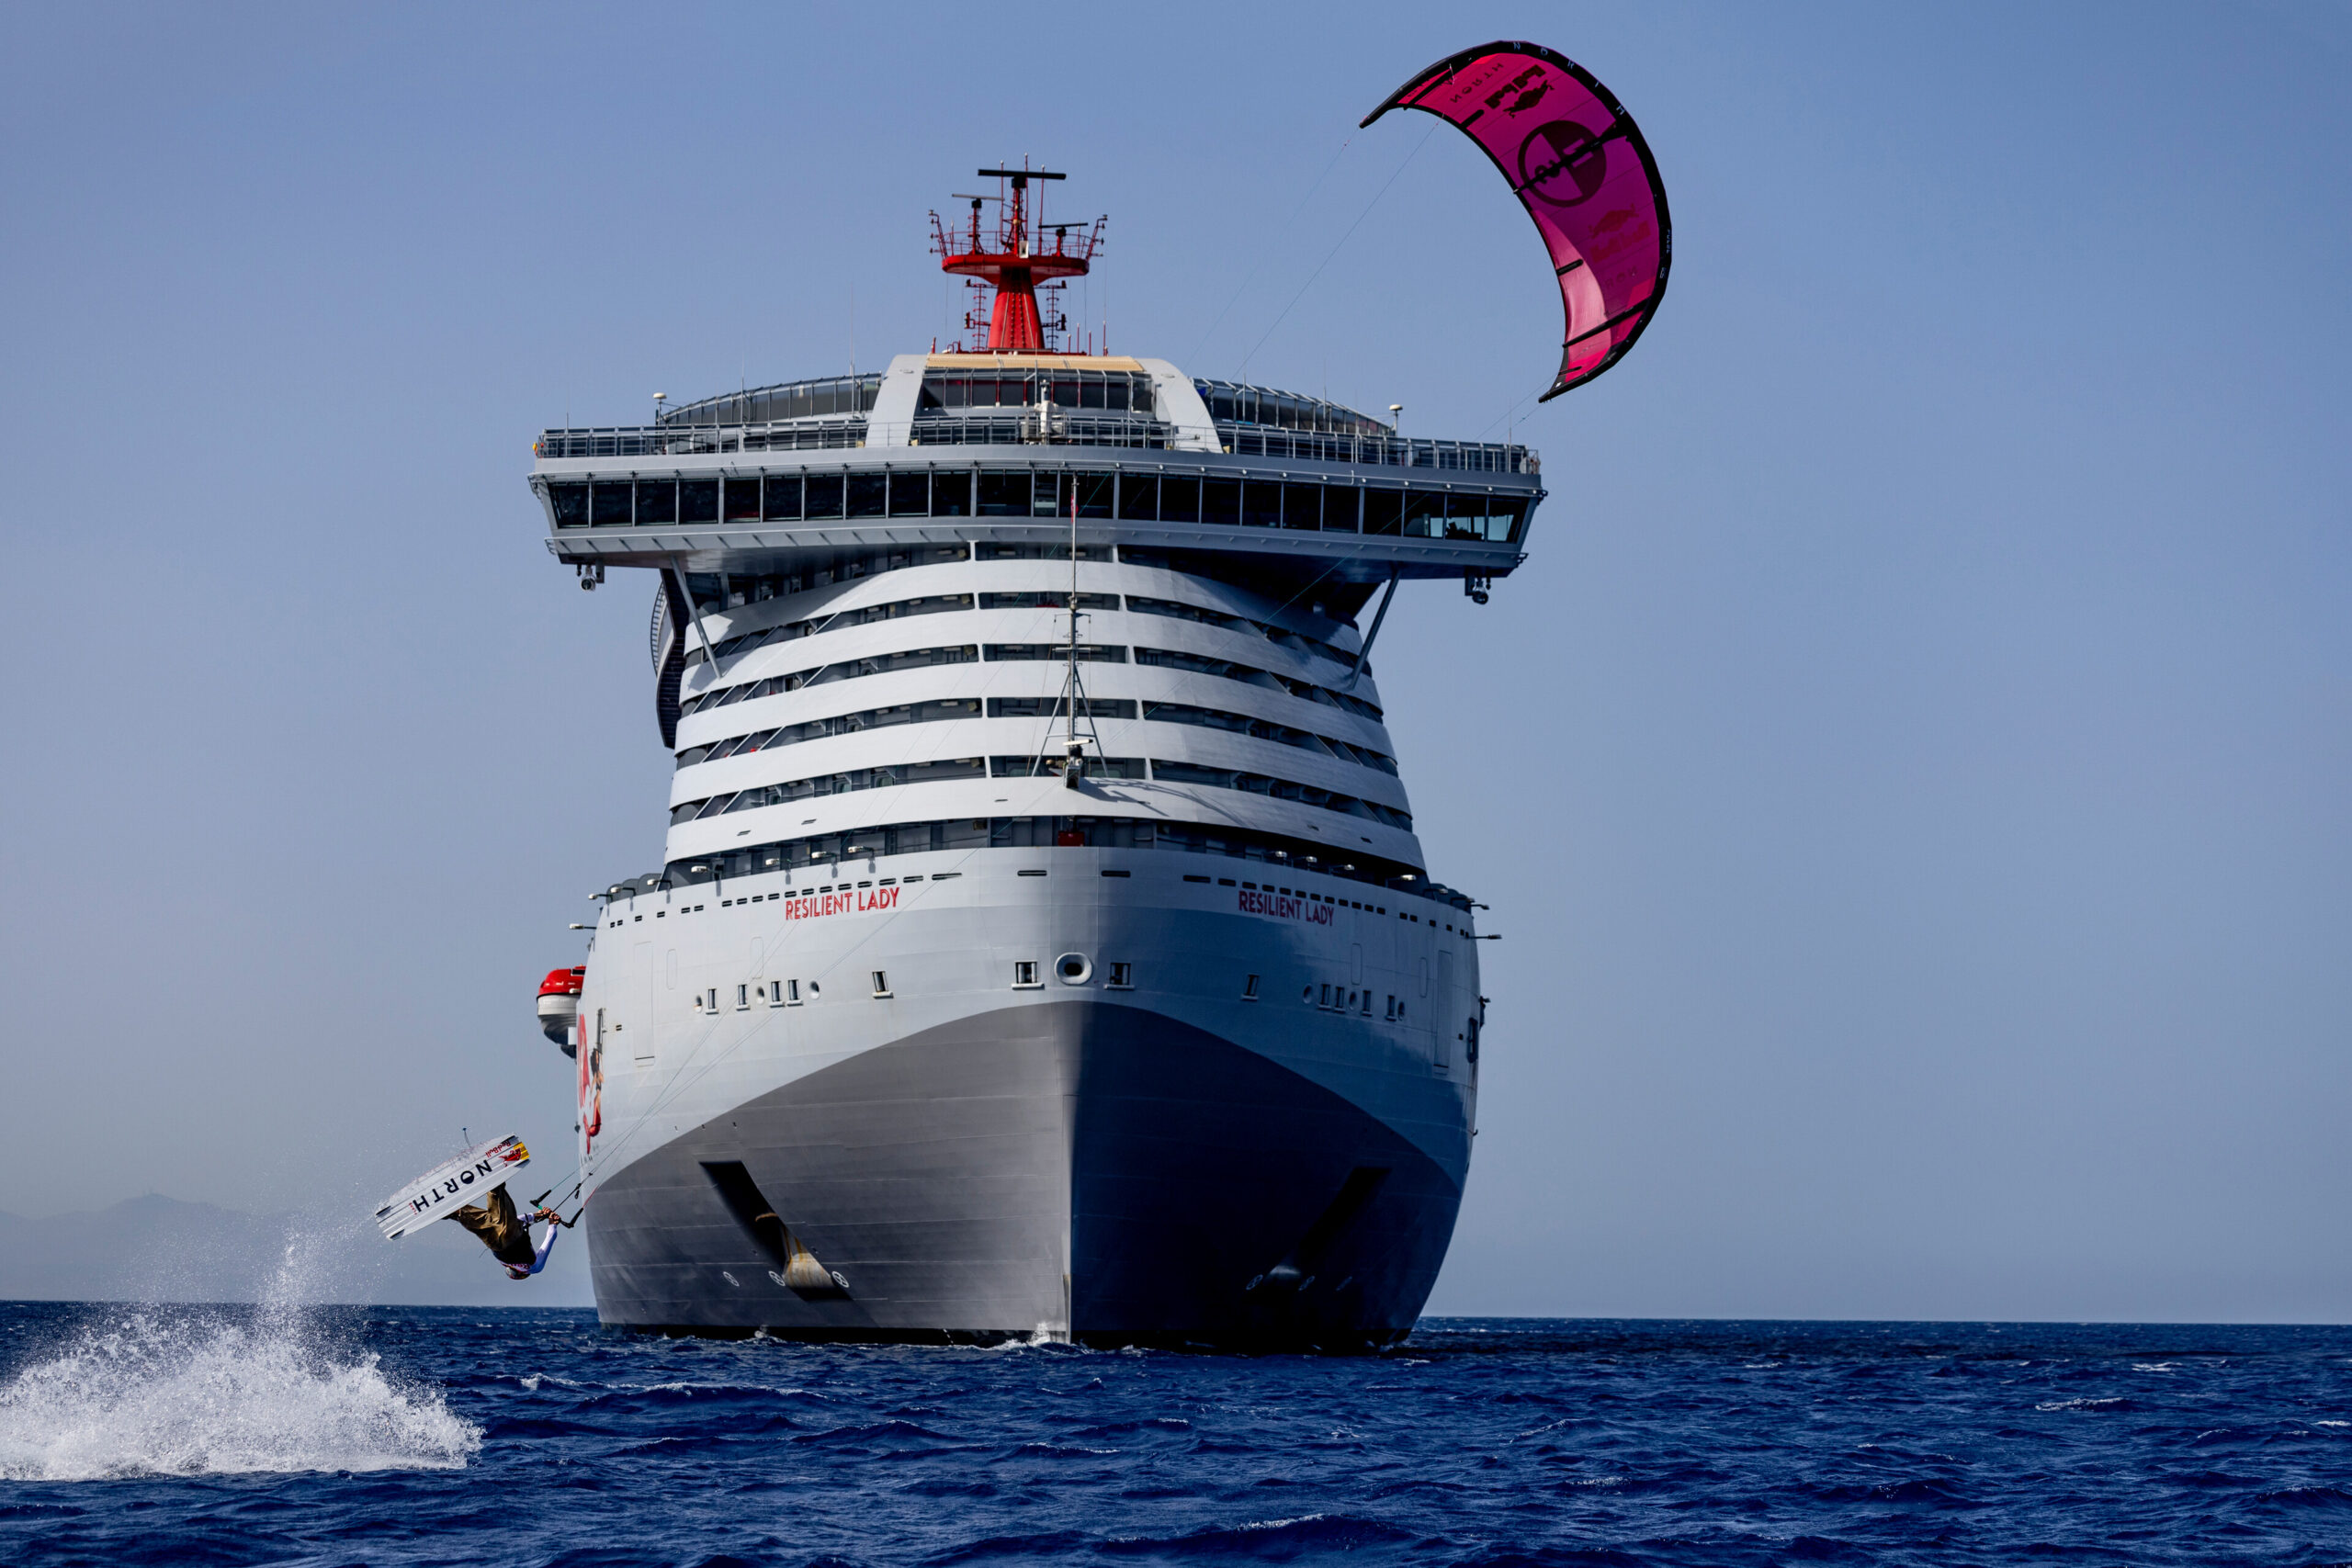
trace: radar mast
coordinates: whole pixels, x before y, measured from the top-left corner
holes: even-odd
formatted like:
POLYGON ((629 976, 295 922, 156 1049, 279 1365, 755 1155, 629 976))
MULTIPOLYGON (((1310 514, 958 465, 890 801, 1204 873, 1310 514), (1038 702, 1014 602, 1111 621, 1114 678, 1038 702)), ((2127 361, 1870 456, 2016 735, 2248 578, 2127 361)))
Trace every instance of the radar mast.
MULTIPOLYGON (((957 198, 970 203, 966 231, 951 234, 936 211, 932 213, 934 252, 941 256, 943 271, 966 277, 973 289, 993 291, 984 316, 988 337, 983 346, 968 351, 959 343, 953 351, 1011 354, 1062 354, 1054 335, 1067 331, 1067 320, 1054 306, 1067 278, 1087 275, 1100 245, 1106 220, 1050 225, 1045 221, 1042 186, 1032 200, 1030 183, 1066 180, 1065 173, 1023 168, 983 168, 978 174, 999 180, 1000 193, 994 197, 959 193, 957 198), (997 220, 984 235, 982 208, 991 201, 998 205, 997 220), (1041 312, 1038 294, 1046 294, 1048 313, 1041 312)), ((965 327, 977 333, 984 322, 981 310, 967 312, 965 327)))

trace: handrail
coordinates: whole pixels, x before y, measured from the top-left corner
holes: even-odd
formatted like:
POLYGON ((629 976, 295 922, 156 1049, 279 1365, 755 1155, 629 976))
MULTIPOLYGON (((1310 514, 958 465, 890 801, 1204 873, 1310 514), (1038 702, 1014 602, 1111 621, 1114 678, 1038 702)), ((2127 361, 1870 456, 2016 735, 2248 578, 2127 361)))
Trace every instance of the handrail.
MULTIPOLYGON (((1042 422, 1034 412, 1017 416, 932 416, 908 423, 882 423, 861 418, 825 418, 730 426, 679 425, 548 428, 534 445, 541 459, 584 459, 866 448, 894 450, 980 445, 1170 450, 1178 430, 1166 422, 1055 412, 1042 422)), ((1219 421, 1215 426, 1224 454, 1360 466, 1534 475, 1541 472, 1541 457, 1524 446, 1371 434, 1295 431, 1219 421)))

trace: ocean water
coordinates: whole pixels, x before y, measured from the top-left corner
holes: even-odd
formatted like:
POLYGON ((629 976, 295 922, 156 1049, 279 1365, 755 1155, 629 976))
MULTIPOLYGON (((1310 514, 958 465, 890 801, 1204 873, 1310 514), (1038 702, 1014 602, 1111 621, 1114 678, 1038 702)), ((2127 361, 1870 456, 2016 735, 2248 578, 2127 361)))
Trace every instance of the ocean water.
POLYGON ((205 1309, 0 1304, 0 1562, 12 1564, 848 1564, 1324 1562, 1416 1564, 2079 1563, 2314 1563, 2352 1562, 2352 1329, 1434 1319, 1396 1353, 1371 1359, 1222 1358, 1029 1345, 989 1350, 675 1340, 601 1330, 587 1313, 445 1309, 205 1309))

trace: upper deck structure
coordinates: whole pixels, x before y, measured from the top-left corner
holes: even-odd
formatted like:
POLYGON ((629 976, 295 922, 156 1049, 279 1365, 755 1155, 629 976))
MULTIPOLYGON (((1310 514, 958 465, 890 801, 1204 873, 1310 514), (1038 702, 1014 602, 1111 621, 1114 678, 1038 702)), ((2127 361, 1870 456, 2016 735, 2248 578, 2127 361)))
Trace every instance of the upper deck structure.
POLYGON ((549 548, 567 563, 755 572, 801 551, 1047 538, 1064 534, 1073 506, 1084 542, 1236 556, 1272 570, 1365 586, 1398 578, 1502 577, 1518 566, 1543 490, 1538 457, 1523 446, 1406 437, 1377 419, 1319 398, 1187 376, 1166 360, 1085 355, 955 353, 898 355, 883 373, 778 384, 683 405, 643 426, 548 429, 537 440, 532 483, 546 511, 549 548))

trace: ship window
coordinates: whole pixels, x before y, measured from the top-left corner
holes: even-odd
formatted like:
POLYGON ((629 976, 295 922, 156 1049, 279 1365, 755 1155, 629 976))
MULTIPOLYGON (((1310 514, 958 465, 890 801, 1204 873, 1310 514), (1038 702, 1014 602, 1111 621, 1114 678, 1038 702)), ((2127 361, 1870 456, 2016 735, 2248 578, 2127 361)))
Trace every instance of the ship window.
POLYGON ((1509 498, 1495 496, 1487 499, 1487 537, 1493 542, 1515 542, 1521 537, 1529 502, 1523 498, 1509 498))
POLYGON ((599 482, 592 486, 591 513, 593 525, 628 525, 632 520, 632 487, 627 482, 599 482))
POLYGON ((930 510, 931 475, 927 472, 899 471, 890 477, 890 513, 895 516, 928 516, 930 510))
POLYGON ((1304 483, 1289 483, 1283 487, 1283 527, 1300 530, 1319 530, 1322 526, 1322 485, 1304 483))
POLYGON ((1170 477, 1160 482, 1161 496, 1159 516, 1161 521, 1182 523, 1198 523, 1201 519, 1201 482, 1198 479, 1170 477))
POLYGON ((1186 874, 1183 878, 1185 882, 1206 884, 1212 880, 1209 876, 1204 875, 1186 874))
MULTIPOLYGON (((1068 475, 1069 485, 1075 488, 1077 513, 1081 519, 1109 519, 1113 513, 1114 475, 1104 471, 1082 471, 1068 475)), ((1068 498, 1066 494, 1058 513, 1066 517, 1069 512, 1068 498)))
POLYGON ((590 487, 584 483, 551 484, 547 489, 556 527, 560 528, 588 526, 590 514, 590 487))
POLYGON ((636 488, 636 525, 640 525, 674 524, 677 519, 677 488, 674 481, 639 481, 636 488))
POLYGON ((1241 481, 1235 479, 1209 479, 1202 481, 1203 495, 1201 522, 1223 525, 1238 525, 1241 517, 1241 481))
POLYGON ((1323 528, 1327 531, 1357 531, 1358 503, 1363 491, 1357 487, 1346 485, 1329 485, 1324 490, 1323 528))
POLYGON ((859 472, 849 475, 847 482, 847 514, 852 517, 874 517, 886 515, 888 475, 880 472, 859 472))
POLYGON ((1240 522, 1244 526, 1271 528, 1280 525, 1282 486, 1265 480, 1250 480, 1242 486, 1240 522))
POLYGON ((725 480, 724 502, 724 520, 730 523, 759 520, 762 507, 760 480, 755 478, 737 478, 725 480))
POLYGON ((1038 964, 1036 961, 1016 961, 1013 965, 1013 985, 1017 987, 1034 987, 1039 986, 1038 974, 1038 964))
POLYGON ((932 516, 966 516, 971 513, 971 478, 968 469, 949 473, 936 473, 932 477, 931 492, 932 516))
POLYGON ((719 481, 716 479, 684 481, 679 487, 679 522, 683 524, 708 524, 718 521, 719 481))
POLYGON ((1369 535, 1396 536, 1401 532, 1402 506, 1405 492, 1392 490, 1366 489, 1363 498, 1363 531, 1369 535))
MULTIPOLYGON (((980 609, 1070 609, 1070 592, 1050 588, 1026 588, 1019 592, 982 592, 980 609)), ((988 710, 992 717, 1007 717, 1007 712, 1017 719, 1032 719, 1046 711, 1061 712, 1061 701, 1045 696, 1014 696, 1011 698, 993 698, 988 710), (994 703, 1029 703, 1023 710, 1000 712, 994 703)), ((1076 595, 1079 609, 1118 609, 1121 595, 1114 592, 1083 592, 1076 595)), ((1088 703, 1091 712, 1109 712, 1101 703, 1088 703)), ((1126 717, 1134 717, 1134 703, 1126 703, 1126 717)))
POLYGON ((797 519, 801 516, 802 498, 802 480, 800 475, 770 476, 764 480, 763 516, 767 519, 797 519))
POLYGON ((1236 885, 1233 878, 1217 878, 1218 886, 1232 886, 1236 885))
POLYGON ((1253 974, 1246 976, 1241 994, 1243 999, 1253 1000, 1258 999, 1260 981, 1260 976, 1253 974))
POLYGON ((886 971, 878 969, 871 972, 872 994, 876 998, 887 998, 892 995, 886 971))
POLYGON ((810 518, 839 518, 842 513, 842 476, 836 474, 809 474, 805 480, 806 515, 810 518))
POLYGON ((981 470, 978 477, 978 516, 1025 516, 1030 514, 1030 474, 1026 471, 981 470))
POLYGON ((1106 984, 1110 988, 1130 988, 1133 985, 1131 963, 1114 962, 1109 965, 1109 975, 1106 984))
POLYGON ((799 1005, 801 1001, 799 981, 796 978, 783 982, 786 1005, 799 1005))
POLYGON ((739 984, 738 987, 737 1007, 738 1010, 747 1010, 750 1006, 749 988, 748 984, 739 984))
POLYGON ((1120 478, 1118 498, 1118 516, 1125 520, 1154 521, 1158 515, 1159 480, 1156 476, 1127 474, 1120 478))
POLYGON ((1442 532, 1442 521, 1445 499, 1442 492, 1415 491, 1408 493, 1405 503, 1403 532, 1406 536, 1431 536, 1442 532))

